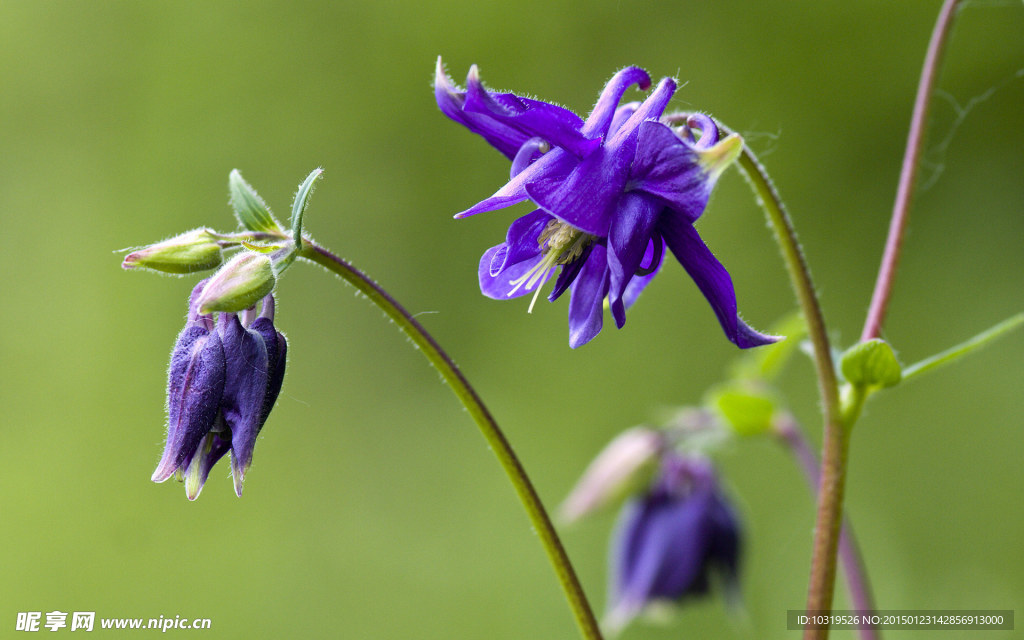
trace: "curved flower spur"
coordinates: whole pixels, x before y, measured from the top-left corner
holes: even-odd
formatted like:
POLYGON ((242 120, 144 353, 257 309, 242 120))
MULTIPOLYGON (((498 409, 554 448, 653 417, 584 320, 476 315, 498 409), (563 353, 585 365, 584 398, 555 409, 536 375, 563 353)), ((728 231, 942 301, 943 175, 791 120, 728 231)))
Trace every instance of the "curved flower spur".
POLYGON ((287 347, 285 336, 274 328, 273 319, 275 309, 273 295, 264 296, 258 317, 255 307, 237 313, 222 313, 215 325, 213 314, 201 315, 204 292, 212 278, 197 283, 190 296, 188 321, 178 338, 172 354, 168 377, 168 433, 163 455, 152 477, 154 482, 163 482, 175 474, 184 479, 187 497, 191 500, 197 498, 214 464, 229 451, 236 494, 241 496, 245 474, 251 463, 256 439, 276 400, 283 382, 287 347))
POLYGON ((742 150, 742 140, 735 134, 721 140, 713 120, 699 113, 681 117, 685 124, 674 129, 660 120, 677 84, 665 77, 642 103, 619 104, 626 90, 634 83, 644 90, 652 84, 646 71, 630 66, 613 75, 586 121, 564 108, 549 103, 485 89, 474 65, 469 72, 465 91, 453 85, 438 58, 435 80, 435 98, 443 113, 485 139, 512 161, 510 180, 493 195, 455 216, 459 218, 532 200, 539 208, 511 223, 505 241, 484 253, 479 266, 480 290, 490 298, 505 299, 533 292, 535 302, 543 285, 561 268, 548 299, 553 301, 570 289, 569 322, 571 348, 582 346, 602 329, 605 300, 619 329, 625 324, 625 312, 660 269, 666 245, 686 270, 711 305, 728 339, 743 349, 769 343, 779 339, 758 332, 739 319, 735 294, 730 276, 692 227, 704 210, 716 180, 742 150))

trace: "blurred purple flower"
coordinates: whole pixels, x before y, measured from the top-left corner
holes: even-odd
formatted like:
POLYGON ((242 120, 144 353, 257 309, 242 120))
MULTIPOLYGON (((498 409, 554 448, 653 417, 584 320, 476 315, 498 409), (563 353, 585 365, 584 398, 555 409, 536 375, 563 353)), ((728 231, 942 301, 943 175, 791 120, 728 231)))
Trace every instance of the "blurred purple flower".
POLYGON ((613 540, 611 559, 612 578, 608 608, 607 625, 614 630, 620 629, 650 605, 666 602, 673 603, 689 596, 700 596, 708 592, 713 572, 723 579, 726 587, 734 587, 738 570, 740 535, 737 518, 721 494, 711 464, 705 460, 669 454, 664 458, 659 476, 648 492, 624 506, 613 540))
POLYGON ((455 216, 460 218, 532 200, 540 208, 513 222, 503 243, 486 251, 478 267, 482 293, 499 300, 534 292, 534 303, 543 284, 561 267, 549 299, 553 301, 568 289, 571 293, 569 310, 570 346, 575 348, 591 340, 602 329, 605 298, 618 328, 625 324, 625 312, 660 268, 666 245, 674 254, 712 306, 728 339, 743 349, 776 341, 740 321, 731 278, 700 238, 693 226, 704 210, 717 178, 742 150, 742 141, 734 135, 719 141, 717 127, 709 117, 693 113, 677 131, 659 121, 677 85, 672 79, 663 79, 643 103, 619 104, 630 84, 648 89, 651 80, 644 70, 630 66, 613 75, 586 121, 562 107, 508 93, 486 91, 474 65, 468 73, 466 91, 455 87, 438 58, 434 97, 443 113, 481 136, 512 161, 510 181, 488 198, 455 216))
POLYGON ((283 381, 287 346, 284 336, 273 326, 274 302, 272 295, 265 296, 259 317, 254 308, 242 313, 245 323, 234 313, 223 313, 215 325, 213 315, 200 315, 198 311, 200 297, 209 279, 197 284, 190 297, 188 321, 178 338, 171 357, 168 380, 168 430, 164 453, 151 480, 161 483, 177 473, 185 479, 187 497, 192 501, 198 496, 214 464, 229 451, 236 494, 241 496, 244 477, 251 463, 256 439, 276 400, 283 381))

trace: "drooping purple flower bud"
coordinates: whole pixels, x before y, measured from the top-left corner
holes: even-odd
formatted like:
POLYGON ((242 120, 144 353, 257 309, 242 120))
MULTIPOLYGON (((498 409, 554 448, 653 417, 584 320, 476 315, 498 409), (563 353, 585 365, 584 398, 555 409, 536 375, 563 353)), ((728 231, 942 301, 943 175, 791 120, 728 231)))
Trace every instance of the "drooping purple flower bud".
POLYGON ((612 630, 620 629, 652 604, 675 603, 688 597, 707 594, 714 575, 730 587, 734 585, 738 570, 740 539, 739 523, 720 491, 712 467, 706 460, 667 454, 663 460, 660 474, 648 492, 626 505, 621 515, 613 540, 611 559, 611 585, 606 623, 612 630))
POLYGON ((164 455, 153 477, 153 481, 162 482, 177 472, 185 479, 187 497, 192 500, 198 496, 214 464, 230 450, 232 457, 232 471, 236 492, 240 497, 245 474, 251 463, 256 440, 279 394, 283 380, 287 348, 285 338, 273 325, 274 303, 272 296, 265 297, 258 318, 254 309, 240 314, 222 313, 215 326, 213 316, 200 316, 198 310, 208 281, 203 281, 195 288, 190 299, 189 323, 182 332, 172 355, 168 392, 169 430, 164 455))
POLYGON ((194 302, 206 284, 206 279, 195 286, 190 299, 190 310, 186 326, 179 335, 172 353, 169 369, 167 403, 169 420, 165 451, 151 480, 162 483, 176 472, 185 468, 193 456, 200 442, 213 426, 218 416, 226 378, 224 352, 220 337, 214 329, 213 316, 201 316, 196 313, 194 302))

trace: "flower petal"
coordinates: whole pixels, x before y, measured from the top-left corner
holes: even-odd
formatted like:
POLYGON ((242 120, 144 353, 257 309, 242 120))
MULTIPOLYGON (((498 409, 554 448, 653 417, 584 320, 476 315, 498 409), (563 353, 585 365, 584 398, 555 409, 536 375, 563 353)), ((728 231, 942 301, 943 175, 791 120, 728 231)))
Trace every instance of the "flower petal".
POLYGON ((216 419, 225 383, 225 359, 219 335, 195 324, 190 324, 179 334, 171 359, 168 378, 168 413, 169 417, 167 438, 162 458, 152 476, 154 482, 164 482, 177 470, 181 469, 194 454, 201 440, 212 427, 216 419))
POLYGON ((543 257, 539 252, 534 258, 515 263, 504 261, 500 256, 496 261, 495 257, 499 252, 507 250, 507 245, 503 243, 487 250, 483 255, 480 262, 478 274, 481 291, 484 295, 493 299, 504 300, 521 296, 534 291, 537 286, 542 286, 550 275, 541 278, 531 287, 524 283, 520 287, 513 283, 531 271, 543 257), (505 267, 492 273, 492 265, 500 259, 505 267))
POLYGON ((467 80, 467 89, 465 103, 463 107, 464 112, 484 115, 518 130, 528 137, 540 137, 555 146, 563 148, 579 158, 585 157, 602 142, 599 138, 589 139, 579 132, 583 122, 576 114, 564 108, 548 103, 517 96, 510 93, 501 94, 487 91, 480 80, 475 64, 470 70, 467 80))
POLYGON ((658 198, 674 211, 685 216, 690 223, 698 219, 706 207, 713 183, 700 162, 698 154, 665 125, 654 121, 646 121, 640 124, 635 160, 631 174, 631 185, 634 189, 641 190, 658 198))
POLYGON ((625 191, 635 153, 639 125, 646 119, 660 117, 675 89, 675 82, 667 78, 661 81, 655 90, 628 118, 605 145, 585 158, 564 178, 545 175, 525 182, 526 193, 540 207, 573 226, 598 237, 607 237, 620 195, 625 191))
POLYGON ((548 300, 553 302, 561 296, 569 287, 573 283, 587 261, 593 249, 593 244, 588 244, 577 258, 571 262, 564 264, 553 289, 549 295, 548 300))
MULTIPOLYGON (((513 221, 508 230, 505 243, 507 247, 503 262, 499 270, 506 266, 534 258, 542 253, 538 238, 553 218, 542 210, 538 209, 513 221)), ((492 264, 491 269, 493 274, 496 265, 492 264)))
POLYGON ((630 308, 644 289, 656 276, 663 263, 665 245, 664 241, 659 234, 655 234, 649 242, 642 260, 640 270, 629 282, 622 296, 622 300, 626 309, 630 308))
POLYGON ((631 102, 622 105, 616 110, 609 129, 609 133, 613 134, 620 129, 623 124, 628 121, 628 120, 640 105, 640 102, 631 102))
POLYGON ((207 479, 212 468, 230 449, 230 433, 223 421, 223 417, 218 414, 217 422, 212 430, 203 437, 190 461, 183 469, 185 483, 186 495, 189 500, 197 499, 207 479))
POLYGON ((512 159, 525 141, 531 136, 488 115, 464 111, 467 94, 455 86, 445 72, 440 56, 436 65, 434 86, 436 102, 443 113, 453 120, 466 127, 472 132, 482 136, 485 140, 509 158, 512 159))
POLYGON ((650 77, 645 71, 637 67, 627 67, 616 73, 606 85, 594 108, 584 124, 581 131, 583 135, 590 137, 606 137, 608 134, 619 104, 626 90, 633 84, 637 84, 641 90, 646 90, 650 85, 650 77))
POLYGON ((546 176, 525 183, 525 189, 530 198, 544 210, 575 227, 598 237, 606 237, 613 217, 618 199, 625 187, 632 155, 628 149, 621 148, 619 153, 603 148, 596 151, 582 161, 565 177, 546 176))
POLYGON ((241 495, 241 485, 251 460, 257 436, 265 418, 264 405, 269 384, 269 359, 266 345, 260 334, 243 328, 236 314, 222 314, 219 329, 224 345, 227 377, 220 409, 231 432, 232 469, 237 494, 241 495))
POLYGON ((602 327, 603 304, 608 288, 609 277, 607 271, 605 247, 594 244, 589 258, 586 261, 572 286, 569 310, 570 348, 576 348, 589 341, 599 333, 602 327))
POLYGON ((676 82, 670 78, 663 78, 653 92, 631 113, 629 118, 618 128, 605 146, 616 146, 625 143, 630 140, 634 141, 640 124, 646 120, 660 118, 676 89, 676 82))
POLYGON ((667 245, 697 285, 712 307, 728 339, 742 349, 776 342, 780 338, 762 334, 745 324, 738 316, 736 297, 731 279, 727 271, 706 246, 692 225, 683 220, 679 220, 671 216, 662 216, 658 229, 667 245))
POLYGON ((625 322, 625 310, 622 298, 628 284, 640 267, 651 240, 652 233, 662 207, 658 202, 642 194, 630 192, 619 199, 619 204, 609 230, 608 241, 608 264, 610 275, 609 304, 617 326, 621 328, 625 322))
POLYGON ((575 158, 564 150, 556 148, 544 154, 517 174, 507 183, 490 197, 478 203, 469 209, 456 214, 454 218, 463 218, 480 213, 514 205, 524 201, 528 198, 525 186, 528 181, 544 176, 554 179, 561 179, 567 174, 576 162, 575 158))

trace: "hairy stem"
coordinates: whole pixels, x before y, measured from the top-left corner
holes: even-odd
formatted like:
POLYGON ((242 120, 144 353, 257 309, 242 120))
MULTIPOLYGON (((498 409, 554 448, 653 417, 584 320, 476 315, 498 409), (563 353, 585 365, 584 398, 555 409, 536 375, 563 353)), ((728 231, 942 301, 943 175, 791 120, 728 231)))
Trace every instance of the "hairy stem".
POLYGON ((930 104, 941 59, 960 0, 945 0, 931 36, 918 86, 909 132, 887 239, 871 302, 860 341, 866 341, 880 336, 892 290, 906 227, 922 149, 930 104))
POLYGON ((600 630, 574 569, 547 513, 528 476, 509 442, 479 396, 453 361, 416 319, 382 288, 348 262, 305 238, 300 255, 340 276, 365 295, 398 325, 437 369, 476 423, 502 465, 521 500, 551 562, 584 638, 588 640, 602 640, 600 630))
MULTIPOLYGON (((848 443, 848 434, 842 423, 837 377, 823 315, 806 262, 795 233, 792 223, 779 195, 764 169, 746 145, 739 159, 740 168, 754 191, 772 226, 803 314, 813 347, 816 371, 822 404, 824 436, 811 570, 808 592, 807 610, 831 611, 836 571, 836 560, 843 509, 848 443)), ((805 640, 827 639, 828 627, 807 629, 805 640)))
MULTIPOLYGON (((843 567, 852 606, 855 610, 869 612, 874 610, 874 603, 867 572, 849 521, 845 517, 841 527, 838 551, 840 561, 843 567)), ((820 471, 817 458, 811 449, 799 426, 792 417, 787 416, 777 425, 776 434, 798 461, 813 494, 820 481, 820 471)), ((879 640, 880 634, 874 626, 857 630, 861 640, 879 640)))

